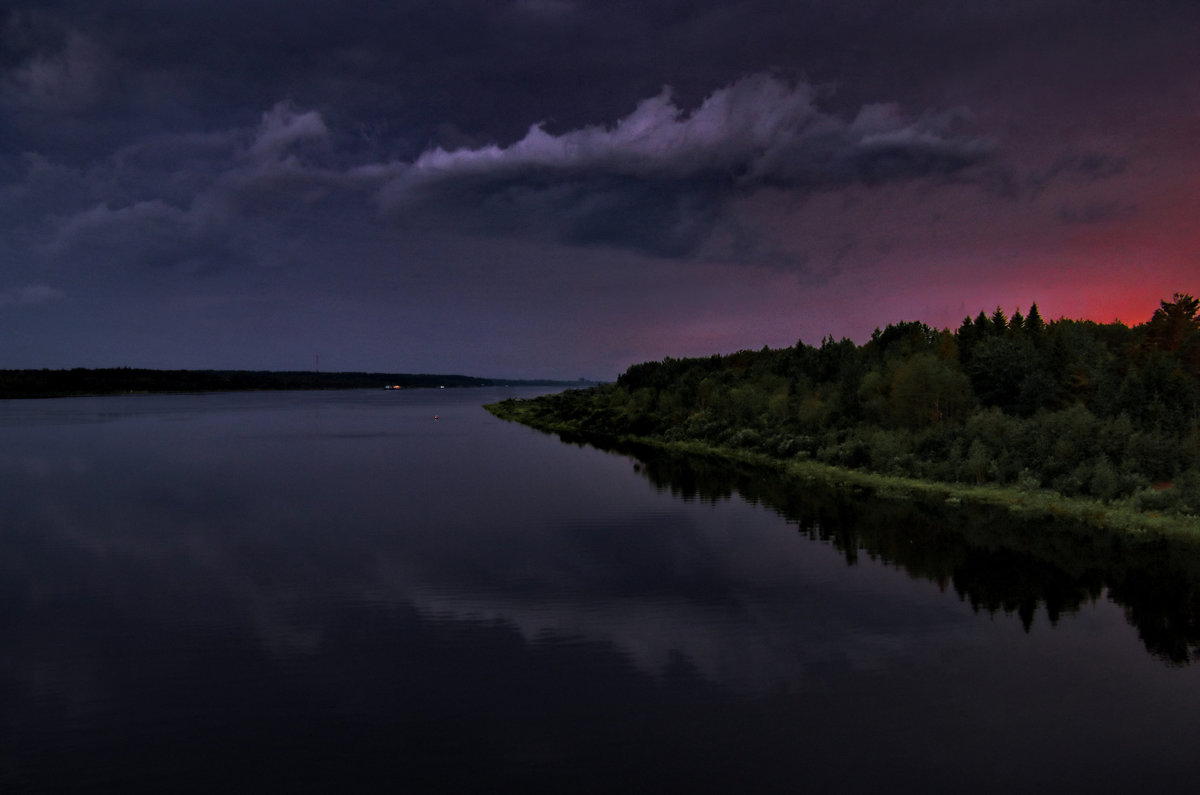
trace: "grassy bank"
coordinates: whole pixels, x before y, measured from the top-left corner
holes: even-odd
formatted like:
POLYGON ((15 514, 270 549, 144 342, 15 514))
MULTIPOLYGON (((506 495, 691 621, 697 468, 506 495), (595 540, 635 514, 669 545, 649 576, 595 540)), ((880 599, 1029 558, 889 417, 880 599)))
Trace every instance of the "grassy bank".
POLYGON ((1028 489, 1006 485, 975 485, 888 475, 809 460, 781 458, 762 453, 697 441, 669 441, 655 436, 637 435, 614 436, 594 433, 577 423, 550 416, 534 402, 508 400, 484 407, 499 418, 579 441, 592 439, 606 443, 637 445, 654 449, 725 460, 774 469, 799 482, 813 481, 845 488, 864 488, 882 496, 897 499, 919 498, 993 506, 1023 516, 1069 518, 1095 527, 1132 533, 1154 533, 1185 536, 1200 539, 1200 517, 1187 514, 1144 511, 1130 498, 1107 501, 1083 497, 1071 497, 1046 489, 1028 489))

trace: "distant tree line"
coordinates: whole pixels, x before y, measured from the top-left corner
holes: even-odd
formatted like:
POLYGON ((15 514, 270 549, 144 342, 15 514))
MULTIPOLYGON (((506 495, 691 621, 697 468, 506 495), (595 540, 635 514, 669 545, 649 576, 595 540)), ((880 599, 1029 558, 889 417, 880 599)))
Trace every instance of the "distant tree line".
POLYGON ((527 381, 440 374, 402 374, 347 372, 214 370, 163 370, 120 367, 96 369, 79 368, 54 370, 40 369, 0 370, 0 398, 17 398, 138 393, 382 388, 389 385, 404 388, 469 387, 509 385, 566 385, 560 381, 527 381))
POLYGON ((612 384, 539 398, 534 409, 563 427, 604 436, 645 436, 751 450, 782 458, 810 458, 827 463, 934 480, 1002 484, 1102 499, 1133 498, 1140 510, 1200 511, 1200 301, 1188 294, 1176 294, 1141 325, 1042 318, 1036 304, 1008 316, 1001 308, 964 319, 956 330, 938 330, 920 322, 900 322, 877 330, 864 345, 828 337, 822 343, 687 359, 668 358, 632 366, 612 384))

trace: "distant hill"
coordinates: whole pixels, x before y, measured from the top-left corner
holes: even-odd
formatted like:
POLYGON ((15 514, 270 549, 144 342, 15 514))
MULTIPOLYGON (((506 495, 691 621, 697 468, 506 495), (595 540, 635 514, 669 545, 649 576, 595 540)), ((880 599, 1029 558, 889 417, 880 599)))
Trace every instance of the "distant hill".
POLYGON ((120 367, 95 369, 78 368, 57 370, 45 369, 0 370, 0 398, 22 398, 141 393, 201 392, 265 390, 321 390, 375 388, 452 388, 498 386, 587 386, 592 382, 582 381, 531 380, 484 378, 453 374, 412 374, 345 372, 214 370, 163 370, 120 367))

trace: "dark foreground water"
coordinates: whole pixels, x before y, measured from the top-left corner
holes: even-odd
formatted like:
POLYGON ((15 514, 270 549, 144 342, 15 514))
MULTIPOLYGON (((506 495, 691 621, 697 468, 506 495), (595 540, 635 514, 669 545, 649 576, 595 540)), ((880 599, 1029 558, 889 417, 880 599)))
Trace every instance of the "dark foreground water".
POLYGON ((573 445, 493 418, 478 407, 520 389, 149 396, 0 402, 0 790, 7 792, 352 791, 433 792, 1190 791, 1198 779, 1200 591, 1195 552, 1156 541, 1120 541, 973 514, 783 487, 768 477, 684 461, 633 457, 573 445))

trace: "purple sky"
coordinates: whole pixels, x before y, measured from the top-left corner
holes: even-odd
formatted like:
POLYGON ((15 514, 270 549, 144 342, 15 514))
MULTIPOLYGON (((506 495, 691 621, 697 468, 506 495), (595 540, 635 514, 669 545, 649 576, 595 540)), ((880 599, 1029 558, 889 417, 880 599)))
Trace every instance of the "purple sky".
POLYGON ((401 0, 397 2, 68 0, 10 0, 0 12, 0 366, 297 369, 352 370, 608 379, 636 361, 850 337, 861 343, 875 327, 906 319, 953 327, 967 314, 1039 304, 1043 315, 1140 322, 1175 291, 1200 292, 1200 5, 1193 1, 1015 0, 1011 2, 783 0, 401 0))

